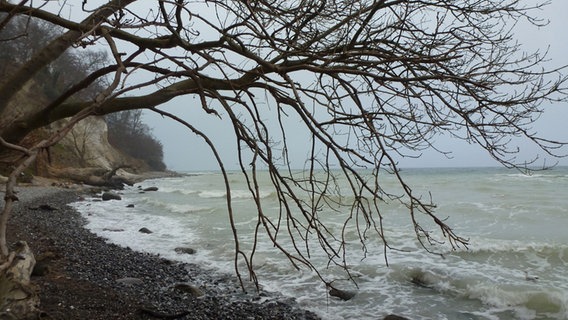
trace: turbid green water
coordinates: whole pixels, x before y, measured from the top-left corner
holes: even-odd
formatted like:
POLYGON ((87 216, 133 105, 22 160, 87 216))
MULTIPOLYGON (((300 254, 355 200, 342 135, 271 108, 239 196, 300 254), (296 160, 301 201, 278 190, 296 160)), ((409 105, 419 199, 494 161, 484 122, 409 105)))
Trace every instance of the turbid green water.
MULTIPOLYGON (((469 249, 450 250, 448 246, 440 246, 444 257, 427 253, 416 241, 405 207, 395 204, 386 205, 383 209, 386 236, 392 246, 403 251, 387 250, 389 267, 387 268, 381 242, 370 238, 368 255, 362 261, 361 248, 354 229, 347 231, 348 263, 359 287, 348 281, 338 268, 321 269, 325 279, 336 279, 334 285, 356 291, 357 295, 350 301, 340 301, 327 297, 325 287, 311 270, 305 269, 298 271, 267 241, 260 241, 255 259, 260 282, 265 290, 276 291, 295 298, 304 307, 314 311, 326 319, 377 319, 391 312, 416 319, 568 319, 568 168, 561 168, 525 175, 517 171, 491 168, 469 169, 415 169, 402 171, 412 187, 427 197, 430 190, 440 217, 449 217, 447 221, 459 235, 470 239, 469 249), (524 271, 540 278, 536 281, 526 280, 524 271), (411 283, 413 279, 422 281, 422 286, 411 283)), ((138 250, 159 253, 169 258, 201 264, 219 272, 233 272, 234 242, 228 221, 223 183, 220 174, 203 173, 186 177, 152 180, 142 184, 158 186, 159 191, 140 194, 136 188, 127 190, 120 205, 115 202, 82 202, 75 205, 89 220, 89 228, 112 241, 138 250), (196 255, 177 255, 173 249, 179 246, 189 246, 198 250, 196 255), (137 230, 145 226, 155 233, 142 236, 137 230), (125 232, 108 232, 103 228, 123 228, 125 232), (136 204, 134 209, 125 208, 126 203, 136 204)), ((234 173, 231 177, 233 201, 241 245, 246 248, 251 245, 257 212, 241 176, 234 173)), ((277 214, 276 196, 268 187, 268 176, 264 173, 260 182, 265 214, 277 214)), ((346 214, 324 211, 319 214, 333 232, 340 230, 346 214)), ((314 264, 325 267, 328 259, 315 249, 311 253, 314 264)), ((395 190, 394 180, 385 177, 384 186, 395 190)))

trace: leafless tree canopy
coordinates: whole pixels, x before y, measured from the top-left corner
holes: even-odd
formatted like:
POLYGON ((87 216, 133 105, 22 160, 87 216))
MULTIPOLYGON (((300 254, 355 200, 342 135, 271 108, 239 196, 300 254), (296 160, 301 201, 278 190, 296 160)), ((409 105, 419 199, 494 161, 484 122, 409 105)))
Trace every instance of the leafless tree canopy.
MULTIPOLYGON (((294 264, 312 265, 301 245, 308 234, 316 237, 333 262, 341 265, 344 254, 344 234, 330 234, 318 215, 320 206, 331 203, 336 173, 347 181, 353 202, 341 204, 350 212, 345 223, 357 225, 363 244, 367 237, 379 238, 387 249, 389 242, 383 235, 381 209, 384 201, 400 201, 406 204, 418 238, 425 246, 438 240, 420 225, 424 217, 438 225, 443 236, 453 246, 465 245, 468 241, 455 234, 446 223, 434 216, 432 204, 416 195, 399 174, 396 160, 403 156, 417 157, 425 149, 438 148, 434 141, 439 134, 451 135, 483 147, 490 156, 509 167, 518 165, 516 145, 508 142, 519 137, 533 142, 549 155, 562 155, 563 143, 538 137, 530 126, 541 113, 543 104, 566 100, 566 78, 559 69, 543 69, 546 55, 541 52, 523 53, 514 38, 514 25, 521 20, 538 25, 547 22, 533 17, 542 4, 528 5, 526 1, 504 0, 419 0, 413 1, 379 0, 346 1, 340 0, 265 0, 74 1, 22 1, 15 3, 0 0, 0 29, 17 17, 40 19, 61 29, 51 42, 21 64, 0 83, 0 114, 8 112, 15 96, 31 78, 68 49, 86 50, 104 47, 111 53, 113 60, 72 85, 68 90, 36 110, 11 118, 1 117, 0 131, 4 148, 16 148, 19 141, 30 131, 62 118, 104 114, 133 109, 150 109, 181 122, 209 143, 224 172, 224 166, 214 146, 195 123, 189 123, 159 108, 161 104, 181 95, 195 95, 197 103, 186 107, 200 109, 211 116, 229 118, 233 126, 241 166, 258 206, 258 230, 265 230, 278 247, 277 234, 288 232, 296 250, 284 250, 294 264), (311 148, 302 178, 293 175, 288 165, 287 127, 283 120, 294 115, 310 132, 311 148), (268 168, 281 205, 281 216, 275 220, 264 215, 256 178, 256 168, 268 168), (107 78, 108 87, 90 102, 73 99, 75 93, 101 78, 107 78), (390 195, 379 186, 379 175, 393 173, 399 180, 402 192, 390 195), (374 179, 360 173, 363 168, 372 170, 374 179), (276 126, 267 124, 266 118, 276 119, 276 126), (339 171, 327 171, 334 164, 339 171)), ((250 262, 254 253, 246 251, 239 246, 235 225, 236 260, 250 262)), ((55 138, 26 152, 27 155, 54 142, 55 138)), ((227 179, 228 208, 231 215, 230 186, 227 179)))

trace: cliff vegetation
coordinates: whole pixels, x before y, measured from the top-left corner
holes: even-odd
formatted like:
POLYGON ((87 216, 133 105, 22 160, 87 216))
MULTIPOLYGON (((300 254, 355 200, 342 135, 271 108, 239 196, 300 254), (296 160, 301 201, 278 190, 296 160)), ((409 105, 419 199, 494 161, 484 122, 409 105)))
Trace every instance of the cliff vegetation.
MULTIPOLYGON (((166 169, 163 159, 162 145, 152 134, 151 128, 142 121, 142 110, 130 110, 104 116, 91 116, 78 123, 61 142, 40 155, 29 174, 45 176, 75 178, 82 175, 122 168, 132 173, 138 173, 146 171, 162 171, 166 169)), ((27 114, 35 112, 47 104, 51 103, 71 86, 86 78, 109 60, 105 51, 79 51, 71 48, 35 76, 18 95, 7 111, 6 116, 16 122, 27 114)), ((0 83, 15 69, 47 44, 59 32, 53 25, 30 18, 14 18, 0 32, 0 83)), ((92 101, 106 85, 107 78, 102 77, 71 97, 71 101, 92 101)), ((25 135, 23 145, 32 145, 63 126, 65 119, 25 135)), ((6 164, 11 163, 19 154, 12 152, 0 155, 1 174, 7 172, 11 169, 6 164)))

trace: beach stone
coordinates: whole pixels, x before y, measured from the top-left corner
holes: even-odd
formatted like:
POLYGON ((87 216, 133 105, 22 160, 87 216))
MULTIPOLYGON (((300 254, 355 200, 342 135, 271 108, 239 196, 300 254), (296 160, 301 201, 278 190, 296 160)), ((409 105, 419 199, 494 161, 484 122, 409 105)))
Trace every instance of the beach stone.
POLYGON ((146 187, 148 188, 144 188, 143 191, 158 191, 158 188, 156 187, 146 187))
POLYGON ((143 284, 143 280, 139 278, 131 277, 124 277, 126 278, 121 278, 116 280, 116 282, 126 285, 130 286, 134 285, 138 285, 143 284))
POLYGON ((121 200, 121 196, 115 193, 111 192, 104 192, 102 195, 102 199, 103 201, 116 200, 121 200))
POLYGON ((193 248, 185 247, 177 247, 174 249, 176 253, 181 254, 194 254, 196 252, 193 248))
POLYGON ((196 297, 200 297, 204 295, 204 292, 196 286, 190 283, 178 283, 173 286, 174 290, 184 293, 190 294, 192 296, 196 297))
POLYGON ((147 234, 149 234, 153 233, 152 231, 145 227, 144 227, 140 229, 139 228, 139 232, 147 234))

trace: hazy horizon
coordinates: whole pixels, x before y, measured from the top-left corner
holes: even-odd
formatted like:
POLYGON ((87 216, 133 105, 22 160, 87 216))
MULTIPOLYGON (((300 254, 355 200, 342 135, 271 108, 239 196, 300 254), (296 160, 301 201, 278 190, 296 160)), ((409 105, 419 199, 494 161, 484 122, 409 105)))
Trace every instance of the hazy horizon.
MULTIPOLYGON (((146 110, 144 117, 145 122, 153 129, 153 133, 164 145, 164 161, 169 169, 177 171, 197 171, 218 169, 215 159, 205 143, 179 124, 146 110)), ((521 22, 515 34, 526 51, 533 51, 539 49, 544 52, 548 49, 549 59, 555 66, 568 65, 568 40, 564 30, 568 30, 568 19, 563 18, 568 9, 568 1, 555 1, 537 13, 539 17, 550 20, 550 24, 545 27, 530 26, 521 22)), ((229 169, 238 168, 233 130, 226 119, 221 120, 213 116, 202 115, 198 112, 192 112, 192 105, 200 109, 199 102, 192 95, 174 99, 160 107, 179 116, 205 132, 214 143, 229 169)), ((483 167, 500 166, 500 164, 491 158, 485 150, 462 141, 441 136, 437 139, 438 147, 451 152, 452 159, 448 159, 443 155, 430 150, 424 151, 419 158, 397 158, 401 167, 483 167)), ((543 105, 545 111, 534 125, 533 130, 546 138, 568 143, 568 130, 565 122, 568 118, 568 106, 565 102, 552 105, 543 105)), ((298 125, 288 138, 288 142, 298 150, 291 154, 292 167, 302 167, 308 152, 302 152, 302 146, 306 146, 305 129, 298 125)), ((568 165, 568 158, 556 159, 545 154, 527 143, 521 143, 523 151, 518 158, 519 162, 531 160, 537 156, 537 161, 534 165, 538 167, 545 161, 550 165, 558 161, 559 165, 568 165)), ((290 125, 294 125, 293 120, 289 120, 290 125)))

